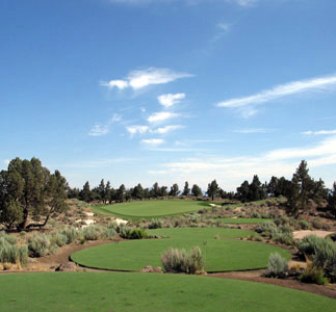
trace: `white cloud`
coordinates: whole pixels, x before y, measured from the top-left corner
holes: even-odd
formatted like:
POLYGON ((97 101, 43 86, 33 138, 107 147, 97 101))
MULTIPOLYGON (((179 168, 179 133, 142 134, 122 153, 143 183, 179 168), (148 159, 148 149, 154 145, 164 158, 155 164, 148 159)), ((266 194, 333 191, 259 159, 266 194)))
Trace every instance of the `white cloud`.
POLYGON ((110 120, 107 123, 103 124, 96 123, 90 130, 88 134, 90 136, 102 136, 106 135, 110 132, 110 128, 111 128, 113 124, 120 122, 122 120, 122 116, 118 114, 114 114, 110 120))
POLYGON ((336 75, 332 75, 323 77, 315 78, 308 80, 304 80, 292 82, 282 85, 277 86, 268 90, 265 90, 255 94, 249 96, 243 97, 234 98, 220 102, 216 105, 219 107, 230 108, 240 108, 252 105, 264 103, 276 100, 283 97, 316 90, 327 90, 332 87, 336 87, 336 75))
POLYGON ((109 127, 105 125, 95 124, 90 130, 88 134, 90 136, 103 136, 109 133, 109 127))
POLYGON ((101 85, 112 89, 116 88, 120 90, 123 90, 127 88, 132 88, 133 90, 137 90, 153 85, 165 84, 183 78, 192 77, 192 75, 188 73, 182 72, 176 72, 172 70, 165 68, 157 68, 151 67, 146 69, 133 71, 129 73, 126 79, 119 79, 101 82, 101 85))
POLYGON ((305 131, 301 133, 305 135, 308 136, 312 136, 329 135, 336 135, 336 130, 321 130, 317 131, 305 131))
POLYGON ((225 33, 230 31, 231 27, 231 24, 222 22, 221 22, 217 24, 217 26, 221 31, 225 33))
POLYGON ((158 128, 153 130, 153 133, 162 134, 166 134, 173 131, 183 128, 183 126, 181 125, 169 125, 167 126, 158 128))
POLYGON ((242 129, 233 131, 233 132, 243 134, 257 134, 268 133, 273 131, 273 129, 256 128, 253 128, 249 129, 242 129))
POLYGON ((130 126, 126 128, 129 133, 129 134, 133 135, 140 134, 140 135, 143 134, 150 132, 150 128, 148 126, 144 125, 133 125, 135 126, 130 126))
POLYGON ((186 97, 185 93, 177 93, 173 94, 169 93, 171 94, 164 94, 159 96, 158 99, 159 103, 166 108, 168 108, 173 106, 176 104, 180 103, 186 97))
POLYGON ((154 138, 152 139, 143 139, 141 142, 144 144, 152 146, 158 146, 163 144, 166 142, 162 139, 154 138))
POLYGON ((156 112, 149 116, 147 120, 151 123, 156 123, 163 122, 167 120, 175 118, 179 116, 178 114, 171 112, 156 112))
MULTIPOLYGON (((284 176, 290 179, 302 158, 307 160, 309 168, 313 170, 319 167, 334 165, 336 164, 336 136, 324 140, 313 146, 271 150, 271 151, 255 156, 223 157, 217 157, 205 155, 204 157, 192 158, 188 158, 177 161, 164 163, 156 170, 165 172, 166 178, 170 177, 182 182, 186 180, 190 182, 195 181, 204 187, 213 179, 216 178, 219 184, 227 190, 233 190, 242 183, 244 179, 251 180, 254 174, 258 174, 261 181, 269 180, 272 175, 280 177, 284 176)), ((334 175, 325 182, 331 184, 334 178, 334 175)), ((151 173, 157 171, 152 169, 151 173)))

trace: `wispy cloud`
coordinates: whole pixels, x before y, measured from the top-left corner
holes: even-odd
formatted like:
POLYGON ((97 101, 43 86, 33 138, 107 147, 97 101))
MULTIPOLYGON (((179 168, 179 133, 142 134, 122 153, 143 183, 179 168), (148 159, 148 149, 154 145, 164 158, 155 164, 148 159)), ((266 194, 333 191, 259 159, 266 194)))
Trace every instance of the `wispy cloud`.
POLYGON ((336 130, 320 130, 318 131, 305 131, 301 133, 304 135, 309 136, 313 136, 330 135, 336 135, 336 130))
POLYGON ((235 130, 232 132, 243 134, 258 134, 269 133, 275 130, 273 129, 257 128, 252 128, 250 129, 243 129, 235 130))
POLYGON ((171 112, 157 112, 150 115, 147 120, 150 123, 157 123, 162 122, 175 118, 179 116, 179 114, 171 112))
POLYGON ((140 134, 140 135, 143 134, 150 132, 150 128, 146 125, 133 125, 135 126, 130 126, 126 128, 129 134, 133 136, 133 135, 140 134))
POLYGON ((125 79, 116 79, 108 81, 103 81, 99 84, 110 89, 115 89, 123 90, 129 88, 136 90, 142 89, 149 86, 169 83, 182 78, 192 77, 192 75, 188 73, 184 72, 178 72, 165 68, 158 68, 152 67, 142 70, 136 70, 129 73, 125 79))
MULTIPOLYGON (((210 180, 216 177, 219 183, 225 183, 223 188, 233 190, 243 182, 242 179, 252 178, 253 174, 258 174, 261 180, 268 180, 272 175, 281 176, 291 177, 300 160, 304 159, 308 161, 309 167, 313 169, 318 167, 332 165, 336 165, 336 136, 323 140, 314 146, 280 149, 272 150, 256 156, 222 157, 205 155, 204 157, 188 158, 172 162, 166 162, 156 169, 163 172, 167 176, 175 177, 175 181, 185 181, 186 178, 189 181, 196 181, 205 187, 210 180)), ((151 173, 156 172, 152 168, 151 173)), ((325 181, 329 184, 333 181, 325 181)))
POLYGON ((177 93, 173 94, 169 93, 170 94, 164 94, 159 96, 158 99, 159 103, 166 108, 169 108, 181 102, 186 97, 185 93, 177 93))
POLYGON ((120 122, 122 118, 119 114, 114 114, 113 116, 107 123, 103 124, 97 123, 92 127, 88 133, 89 136, 103 136, 108 134, 113 124, 120 122))
POLYGON ((141 142, 146 145, 153 146, 158 146, 163 144, 166 142, 162 139, 158 138, 154 138, 150 139, 143 139, 141 142))
POLYGON ((166 134, 179 129, 183 128, 183 126, 181 125, 169 125, 167 126, 158 128, 153 130, 153 133, 162 134, 166 134))
POLYGON ((277 86, 268 90, 265 90, 255 94, 245 97, 241 97, 229 99, 218 103, 217 106, 227 108, 240 108, 244 107, 273 101, 286 96, 293 95, 301 93, 310 92, 316 90, 328 90, 332 87, 336 87, 336 75, 330 75, 332 76, 327 76, 305 80, 291 82, 286 84, 277 86))

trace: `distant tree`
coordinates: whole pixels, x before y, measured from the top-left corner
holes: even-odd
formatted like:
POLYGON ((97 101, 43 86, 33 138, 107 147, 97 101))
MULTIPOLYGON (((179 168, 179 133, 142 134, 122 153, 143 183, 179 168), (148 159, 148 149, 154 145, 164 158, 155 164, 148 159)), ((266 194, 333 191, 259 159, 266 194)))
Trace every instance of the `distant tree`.
POLYGON ((67 191, 68 195, 68 198, 74 198, 79 199, 79 196, 80 192, 79 188, 73 188, 69 187, 67 191))
POLYGON ((110 181, 106 181, 108 182, 106 183, 105 188, 103 200, 104 204, 106 204, 108 200, 109 201, 110 201, 111 193, 111 186, 110 181))
POLYGON ((331 211, 336 219, 336 182, 334 182, 333 185, 333 187, 328 196, 328 207, 331 211))
POLYGON ((161 191, 159 186, 157 182, 155 182, 151 190, 151 197, 157 198, 161 196, 161 191))
POLYGON ((89 202, 92 200, 92 196, 90 188, 90 185, 88 181, 84 184, 82 191, 81 189, 79 196, 79 197, 82 201, 89 202))
POLYGON ((249 201, 250 195, 249 197, 250 191, 249 183, 246 179, 241 185, 241 186, 237 188, 237 195, 238 199, 242 201, 243 202, 249 201))
POLYGON ((169 196, 173 196, 174 197, 178 196, 179 192, 180 193, 179 189, 178 184, 177 185, 176 183, 172 185, 169 192, 169 196))
POLYGON ((139 183, 138 185, 133 188, 132 197, 136 199, 140 199, 140 200, 144 198, 144 190, 141 184, 139 183))
POLYGON ((217 180, 213 180, 212 182, 208 184, 207 195, 212 198, 210 199, 213 201, 215 197, 218 193, 219 189, 219 187, 216 181, 217 180))
POLYGON ((189 183, 186 181, 183 189, 182 195, 184 196, 188 196, 190 193, 189 183))
POLYGON ((196 184, 195 183, 192 187, 191 192, 193 196, 198 197, 202 196, 203 194, 201 188, 196 184))
POLYGON ((124 184, 121 184, 119 188, 116 191, 115 197, 116 201, 120 202, 124 202, 126 199, 126 188, 124 184))
POLYGON ((261 183, 258 177, 258 175, 254 175, 253 179, 250 185, 249 186, 249 196, 248 196, 250 201, 254 201, 262 199, 265 197, 261 183))
POLYGON ((104 203, 106 202, 105 185, 104 179, 102 179, 98 187, 97 192, 99 196, 99 200, 100 200, 104 203))
POLYGON ((68 184, 57 169, 52 175, 47 168, 43 167, 40 160, 36 158, 29 160, 23 160, 16 158, 9 163, 7 171, 0 171, 0 222, 4 224, 8 229, 15 228, 19 230, 26 230, 44 227, 47 223, 51 214, 63 212, 67 208, 66 203, 68 184), (42 223, 31 222, 31 220, 38 221, 42 219, 42 223))
POLYGON ((160 189, 160 196, 163 197, 167 196, 168 194, 168 190, 167 192, 168 187, 166 186, 161 186, 160 189))

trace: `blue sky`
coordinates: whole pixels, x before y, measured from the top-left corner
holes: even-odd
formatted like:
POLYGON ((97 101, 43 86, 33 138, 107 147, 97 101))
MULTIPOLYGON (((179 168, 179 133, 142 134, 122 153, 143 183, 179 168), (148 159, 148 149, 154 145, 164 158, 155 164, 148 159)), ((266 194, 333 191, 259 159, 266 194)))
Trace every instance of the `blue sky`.
POLYGON ((182 187, 185 180, 192 184, 197 183, 204 189, 213 178, 226 190, 233 190, 246 179, 251 180, 254 174, 258 174, 262 182, 274 175, 290 178, 302 158, 307 160, 311 175, 317 179, 321 177, 329 188, 336 179, 336 17, 336 2, 332 0, 45 0, 0 0, 0 143, 0 169, 5 169, 10 159, 38 157, 50 170, 59 169, 72 186, 82 186, 88 179, 93 187, 103 178, 116 187, 123 183, 130 188, 139 182, 149 187, 155 182, 169 186, 176 182, 182 187))

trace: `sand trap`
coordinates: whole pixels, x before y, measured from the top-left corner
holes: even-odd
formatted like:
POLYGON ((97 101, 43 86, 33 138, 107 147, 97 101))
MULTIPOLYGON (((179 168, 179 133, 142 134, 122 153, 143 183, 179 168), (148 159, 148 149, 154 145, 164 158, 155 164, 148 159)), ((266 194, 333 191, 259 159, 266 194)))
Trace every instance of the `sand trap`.
POLYGON ((123 219, 117 218, 116 218, 112 221, 114 222, 118 225, 125 225, 129 222, 128 221, 123 219))
POLYGON ((302 230, 300 231, 294 231, 293 234, 293 238, 298 240, 302 239, 307 236, 314 235, 323 238, 331 234, 336 233, 334 232, 318 230, 313 231, 309 230, 302 230))

